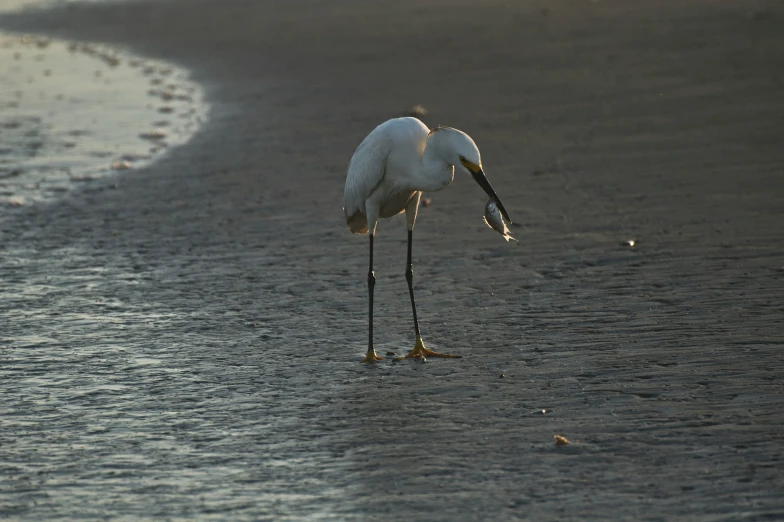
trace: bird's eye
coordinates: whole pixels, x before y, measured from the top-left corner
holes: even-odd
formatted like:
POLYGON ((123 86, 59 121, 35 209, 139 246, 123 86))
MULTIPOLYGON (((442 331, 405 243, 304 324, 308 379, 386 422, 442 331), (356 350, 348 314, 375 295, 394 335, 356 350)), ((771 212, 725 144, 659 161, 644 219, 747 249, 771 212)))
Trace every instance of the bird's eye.
POLYGON ((461 162, 465 162, 466 160, 466 158, 464 156, 460 155, 459 158, 461 162))

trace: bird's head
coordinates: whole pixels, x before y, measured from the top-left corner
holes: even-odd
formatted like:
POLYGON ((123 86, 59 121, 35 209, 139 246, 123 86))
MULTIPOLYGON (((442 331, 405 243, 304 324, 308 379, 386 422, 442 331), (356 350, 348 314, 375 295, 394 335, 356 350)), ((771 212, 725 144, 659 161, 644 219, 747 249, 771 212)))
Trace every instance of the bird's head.
POLYGON ((432 137, 437 139, 447 162, 451 165, 468 173, 487 194, 491 199, 495 200, 504 218, 510 223, 512 223, 504 207, 484 174, 479 150, 472 138, 462 131, 449 127, 438 127, 430 132, 432 137))

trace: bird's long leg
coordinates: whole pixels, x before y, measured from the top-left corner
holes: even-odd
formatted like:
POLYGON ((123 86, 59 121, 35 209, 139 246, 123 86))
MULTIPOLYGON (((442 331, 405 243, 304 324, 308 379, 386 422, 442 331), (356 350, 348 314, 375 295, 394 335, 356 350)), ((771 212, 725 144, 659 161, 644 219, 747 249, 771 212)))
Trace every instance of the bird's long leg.
POLYGON ((407 268, 405 275, 408 285, 412 308, 416 340, 415 348, 407 355, 396 360, 415 358, 423 359, 427 357, 460 358, 461 356, 435 352, 430 350, 425 347, 422 340, 418 323, 416 307, 413 288, 412 248, 413 231, 409 228, 408 233, 407 268))
POLYGON ((413 231, 409 229, 408 234, 407 263, 407 267, 405 275, 408 285, 412 309, 415 333, 417 340, 421 338, 417 315, 415 299, 413 289, 413 278, 412 255, 412 239, 413 231))
POLYGON ((375 277, 373 269, 373 246, 374 234, 370 233, 369 236, 369 260, 368 283, 369 305, 369 325, 368 330, 369 334, 368 345, 368 350, 363 362, 375 362, 384 359, 375 353, 373 339, 373 298, 375 282, 375 277))

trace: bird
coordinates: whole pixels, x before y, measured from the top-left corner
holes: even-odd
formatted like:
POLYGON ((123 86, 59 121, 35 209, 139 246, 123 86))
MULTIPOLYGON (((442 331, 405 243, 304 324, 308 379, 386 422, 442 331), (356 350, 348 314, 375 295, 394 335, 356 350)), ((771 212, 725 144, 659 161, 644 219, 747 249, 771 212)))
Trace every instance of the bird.
POLYGON ((344 191, 344 212, 347 226, 353 234, 369 234, 368 305, 368 350, 362 362, 373 363, 385 359, 375 353, 373 338, 373 298, 376 279, 373 266, 373 243, 378 221, 405 212, 408 230, 407 265, 405 275, 408 285, 416 339, 414 347, 403 359, 434 357, 457 358, 461 357, 428 350, 423 343, 419 326, 413 287, 412 245, 414 228, 422 192, 440 191, 451 184, 456 169, 470 175, 497 205, 506 220, 511 223, 507 212, 484 174, 480 152, 474 140, 463 131, 450 127, 437 127, 431 130, 416 117, 402 117, 388 120, 378 126, 364 138, 355 151, 349 163, 344 191))

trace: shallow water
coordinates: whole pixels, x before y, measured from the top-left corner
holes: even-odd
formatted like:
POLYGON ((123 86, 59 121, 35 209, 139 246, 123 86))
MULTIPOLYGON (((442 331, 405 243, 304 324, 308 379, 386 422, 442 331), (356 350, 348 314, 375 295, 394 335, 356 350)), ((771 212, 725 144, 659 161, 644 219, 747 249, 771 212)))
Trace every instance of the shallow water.
POLYGON ((188 72, 161 61, 144 59, 110 46, 65 41, 29 35, 0 32, 0 64, 4 72, 0 79, 0 207, 16 207, 55 198, 79 184, 121 171, 129 171, 147 164, 171 146, 185 143, 205 119, 206 109, 201 89, 188 79, 188 72))

